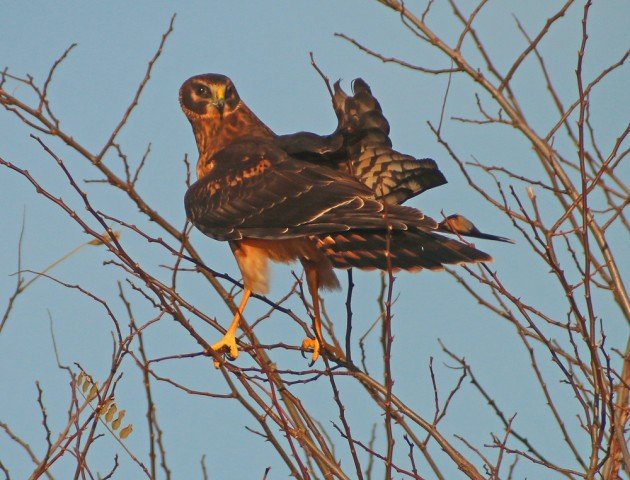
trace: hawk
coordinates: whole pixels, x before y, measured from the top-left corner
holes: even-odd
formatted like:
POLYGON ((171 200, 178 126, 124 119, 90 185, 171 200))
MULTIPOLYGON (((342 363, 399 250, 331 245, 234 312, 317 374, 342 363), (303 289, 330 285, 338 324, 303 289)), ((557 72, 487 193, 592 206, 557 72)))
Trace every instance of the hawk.
POLYGON ((307 132, 279 136, 263 123, 240 98, 232 81, 221 74, 202 74, 189 79, 180 87, 179 98, 182 109, 192 126, 199 153, 196 171, 198 179, 185 194, 186 214, 194 226, 211 238, 229 243, 243 277, 244 291, 238 310, 224 337, 212 346, 213 350, 227 353, 231 359, 237 358, 236 331, 251 293, 268 293, 268 260, 285 263, 297 260, 303 265, 308 288, 313 300, 313 337, 302 341, 303 350, 312 350, 312 361, 316 360, 324 343, 320 318, 319 289, 340 287, 333 268, 349 268, 417 271, 422 269, 439 270, 446 264, 491 262, 491 256, 459 240, 446 237, 437 232, 455 233, 503 241, 508 239, 482 233, 463 217, 454 215, 439 223, 416 209, 399 205, 404 201, 428 189, 444 184, 446 180, 433 160, 415 158, 393 150, 389 135, 389 125, 368 85, 361 78, 353 81, 353 94, 348 96, 336 82, 332 101, 339 125, 331 135, 321 136, 307 132))

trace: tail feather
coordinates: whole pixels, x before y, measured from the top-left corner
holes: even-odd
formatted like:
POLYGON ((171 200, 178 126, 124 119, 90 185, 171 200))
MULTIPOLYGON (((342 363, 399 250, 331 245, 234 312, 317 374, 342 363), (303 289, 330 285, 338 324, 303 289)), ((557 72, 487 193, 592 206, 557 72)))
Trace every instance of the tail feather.
POLYGON ((454 214, 449 216, 439 223, 437 230, 443 232, 466 236, 510 243, 515 243, 514 241, 508 238, 482 232, 469 220, 461 215, 457 214, 454 214))
POLYGON ((393 271, 403 270, 412 271, 417 271, 421 269, 440 270, 449 264, 476 263, 493 261, 491 256, 464 243, 433 233, 420 230, 408 231, 393 231, 388 235, 384 232, 353 230, 348 232, 336 233, 320 238, 318 246, 336 268, 347 268, 354 267, 366 270, 376 269, 387 270, 391 267, 393 271), (388 252, 390 260, 388 264, 388 252))

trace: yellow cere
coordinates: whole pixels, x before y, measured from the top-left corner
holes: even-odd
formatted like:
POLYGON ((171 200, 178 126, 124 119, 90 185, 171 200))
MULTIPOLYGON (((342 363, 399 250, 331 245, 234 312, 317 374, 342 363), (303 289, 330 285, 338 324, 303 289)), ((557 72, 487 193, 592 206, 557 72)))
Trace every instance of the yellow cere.
POLYGON ((216 84, 215 89, 216 100, 223 100, 225 97, 225 86, 223 85, 217 85, 216 84))

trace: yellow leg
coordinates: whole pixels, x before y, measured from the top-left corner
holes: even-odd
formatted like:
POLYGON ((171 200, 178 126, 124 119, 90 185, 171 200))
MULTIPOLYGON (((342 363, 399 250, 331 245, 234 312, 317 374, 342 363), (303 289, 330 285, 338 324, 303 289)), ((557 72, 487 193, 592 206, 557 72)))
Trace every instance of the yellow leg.
MULTIPOLYGON (((236 313, 230 325, 222 339, 210 347, 215 351, 221 353, 225 352, 230 359, 233 360, 237 358, 239 354, 236 342, 236 332, 243 315, 244 310, 252 292, 250 289, 245 288, 243 292, 243 296, 237 312, 236 313)), ((219 363, 215 361, 215 367, 218 367, 219 363)))
POLYGON ((320 315, 319 294, 318 296, 319 282, 319 277, 316 269, 306 264, 304 264, 308 288, 312 298, 314 313, 313 327, 315 334, 315 339, 307 338, 302 341, 302 349, 313 350, 312 359, 313 363, 318 359, 321 346, 325 344, 324 343, 320 315))

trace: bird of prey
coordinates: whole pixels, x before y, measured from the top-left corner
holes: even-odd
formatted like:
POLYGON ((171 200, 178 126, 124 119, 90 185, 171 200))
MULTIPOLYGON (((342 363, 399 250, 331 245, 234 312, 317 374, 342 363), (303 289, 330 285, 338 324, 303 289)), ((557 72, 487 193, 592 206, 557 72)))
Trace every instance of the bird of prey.
POLYGON ((353 95, 347 95, 337 82, 331 99, 339 123, 333 134, 322 136, 307 132, 279 136, 264 124, 240 98, 232 81, 221 74, 202 74, 186 80, 179 91, 180 105, 192 126, 199 152, 196 170, 198 179, 185 194, 186 213, 192 224, 209 237, 229 243, 243 277, 244 291, 238 310, 224 337, 212 346, 213 350, 226 354, 232 359, 237 358, 236 331, 251 292, 266 293, 268 289, 268 261, 281 262, 300 261, 304 268, 308 288, 313 300, 314 336, 301 342, 304 350, 312 350, 312 360, 316 360, 324 343, 320 320, 319 289, 339 287, 333 268, 349 268, 417 271, 422 269, 439 270, 444 265, 493 261, 491 256, 457 239, 445 237, 437 231, 507 241, 501 237, 481 233, 464 217, 454 215, 439 223, 416 209, 399 205, 404 201, 428 189, 444 184, 446 180, 433 160, 415 158, 393 150, 389 135, 389 125, 368 85, 359 78, 353 82, 353 95))

